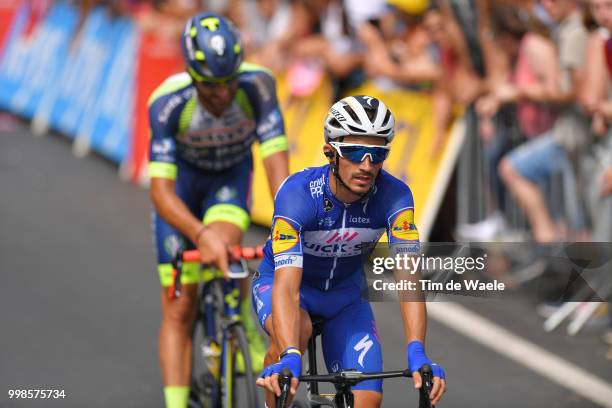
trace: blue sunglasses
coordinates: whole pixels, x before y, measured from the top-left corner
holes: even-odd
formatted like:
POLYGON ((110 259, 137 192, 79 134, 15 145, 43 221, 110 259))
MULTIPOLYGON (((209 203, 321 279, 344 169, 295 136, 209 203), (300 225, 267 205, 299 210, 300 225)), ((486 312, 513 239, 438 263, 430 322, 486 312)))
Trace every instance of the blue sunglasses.
POLYGON ((347 143, 335 142, 330 142, 330 145, 338 152, 340 156, 349 160, 354 163, 361 163, 365 158, 369 156, 370 160, 373 164, 378 164, 383 162, 388 156, 390 151, 388 146, 376 146, 347 143))

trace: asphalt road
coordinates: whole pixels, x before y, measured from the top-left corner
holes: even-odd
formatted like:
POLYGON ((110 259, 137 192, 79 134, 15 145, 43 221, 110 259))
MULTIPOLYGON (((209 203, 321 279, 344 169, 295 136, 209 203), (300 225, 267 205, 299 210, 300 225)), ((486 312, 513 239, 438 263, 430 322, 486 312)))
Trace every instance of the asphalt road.
MULTIPOLYGON (((150 224, 150 206, 146 190, 119 181, 115 166, 96 156, 78 159, 71 154, 70 143, 60 135, 35 139, 23 124, 8 123, 0 132, 0 267, 2 279, 0 286, 0 407, 162 407, 161 381, 157 361, 157 333, 160 315, 158 279, 156 275, 150 224), (54 400, 9 400, 9 389, 41 389, 65 389, 65 398, 54 400)), ((430 356, 445 367, 448 377, 448 391, 440 407, 589 407, 597 405, 562 386, 430 319, 427 346, 430 356)), ((518 335, 593 373, 608 383, 612 382, 612 363, 603 359, 605 350, 596 333, 587 331, 572 339, 563 333, 543 334, 540 319, 534 314, 532 305, 521 303, 491 305, 480 302, 469 302, 468 307, 518 335)), ((396 304, 381 303, 374 306, 383 345, 386 369, 404 369, 405 361, 401 322, 396 304)), ((384 407, 416 407, 417 395, 408 382, 398 380, 385 383, 384 407)), ((251 228, 246 242, 261 242, 267 234, 263 228, 251 228)))

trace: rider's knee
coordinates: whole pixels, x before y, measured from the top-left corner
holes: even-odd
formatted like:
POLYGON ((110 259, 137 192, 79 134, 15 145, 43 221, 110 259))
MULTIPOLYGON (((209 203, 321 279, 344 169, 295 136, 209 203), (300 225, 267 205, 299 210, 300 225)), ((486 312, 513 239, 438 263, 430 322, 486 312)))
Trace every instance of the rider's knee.
POLYGON ((381 406, 382 402, 382 394, 378 392, 362 390, 354 390, 355 402, 355 408, 377 408, 381 406))
POLYGON ((184 326, 191 325, 195 318, 197 310, 196 307, 196 298, 189 296, 182 296, 179 298, 174 300, 164 308, 163 318, 167 323, 184 326))

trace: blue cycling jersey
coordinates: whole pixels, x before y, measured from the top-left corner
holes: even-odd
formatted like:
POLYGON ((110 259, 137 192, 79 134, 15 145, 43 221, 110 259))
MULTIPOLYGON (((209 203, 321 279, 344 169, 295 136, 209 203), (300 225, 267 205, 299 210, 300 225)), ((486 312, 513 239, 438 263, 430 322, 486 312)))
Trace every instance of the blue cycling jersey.
POLYGON ((396 249, 414 253, 418 252, 419 235, 414 222, 413 196, 407 185, 384 170, 381 171, 369 195, 358 202, 346 204, 338 200, 331 192, 329 186, 330 165, 308 168, 291 176, 283 183, 276 196, 271 237, 267 241, 264 250, 264 258, 259 269, 260 274, 269 276, 286 266, 303 267, 302 284, 325 291, 346 284, 362 285, 363 256, 368 254, 383 233, 387 232, 389 244, 396 249))
POLYGON ((234 99, 228 108, 218 117, 207 111, 199 102, 196 90, 191 78, 186 72, 169 77, 153 94, 149 101, 149 112, 151 131, 150 158, 149 172, 151 177, 176 178, 176 163, 180 160, 204 171, 223 171, 238 165, 250 157, 252 144, 257 139, 260 143, 260 150, 262 158, 287 148, 283 119, 277 101, 274 79, 266 69, 252 64, 242 63, 238 75, 238 89, 234 99))

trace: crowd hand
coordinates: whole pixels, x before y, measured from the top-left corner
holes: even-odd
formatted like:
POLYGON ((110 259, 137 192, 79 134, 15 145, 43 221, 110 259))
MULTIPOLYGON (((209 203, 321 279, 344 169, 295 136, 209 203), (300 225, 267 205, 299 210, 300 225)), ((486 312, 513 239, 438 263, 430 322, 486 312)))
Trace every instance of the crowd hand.
POLYGON ((607 134, 608 128, 604 115, 598 112, 594 114, 592 119, 591 128, 593 132, 596 136, 604 136, 607 134))
POLYGON ((608 120, 612 118, 612 101, 606 100, 601 103, 598 108, 597 111, 599 113, 606 119, 608 120))
POLYGON ((229 280, 229 273, 228 248, 224 242, 224 241, 215 236, 215 233, 210 228, 206 228, 203 232, 199 233, 196 244, 199 251, 202 263, 208 265, 214 265, 223 272, 226 280, 229 280))
POLYGON ((389 72, 393 72, 395 69, 394 63, 385 55, 380 53, 376 53, 370 56, 373 58, 367 58, 364 63, 364 70, 367 76, 371 78, 379 76, 386 76, 389 72))
POLYGON ((423 343, 419 341, 413 341, 408 344, 406 351, 407 353, 408 366, 411 372, 415 388, 420 389, 422 385, 422 379, 418 370, 424 365, 429 365, 432 369, 434 377, 434 384, 430 394, 430 399, 433 405, 437 405, 446 389, 445 371, 438 364, 432 363, 430 359, 426 356, 423 343))
POLYGON ((359 27, 358 34, 359 39, 364 45, 370 49, 374 49, 384 45, 384 42, 379 32, 375 26, 369 23, 364 23, 359 27))
POLYGON ((293 376, 291 383, 290 392, 292 396, 296 393, 299 380, 298 380, 301 373, 301 358, 300 354, 294 353, 290 353, 286 355, 276 363, 265 367, 260 376, 256 382, 257 385, 264 388, 269 391, 274 393, 278 397, 280 397, 281 393, 280 387, 278 381, 279 374, 284 368, 288 368, 291 372, 293 376))
POLYGON ((602 184, 601 195, 602 197, 606 197, 612 195, 612 167, 608 167, 605 171, 602 177, 602 184))
POLYGON ((479 116, 483 116, 492 117, 496 114, 500 106, 500 102, 496 96, 490 94, 481 97, 477 100, 475 105, 476 111, 479 116))
POLYGON ((319 35, 313 35, 300 40, 293 45, 292 49, 293 55, 298 57, 305 58, 313 58, 320 57, 328 52, 329 45, 326 39, 319 35))
MULTIPOLYGON (((503 103, 513 102, 518 98, 519 92, 516 87, 507 83, 503 83, 496 86, 494 92, 496 99, 503 103)), ((525 88, 522 92, 529 92, 529 88, 525 88)))

